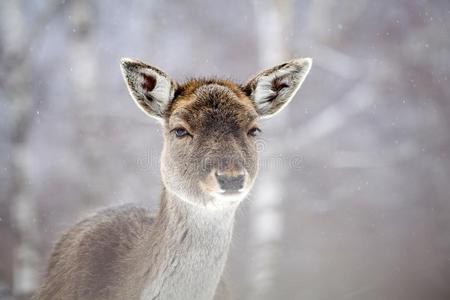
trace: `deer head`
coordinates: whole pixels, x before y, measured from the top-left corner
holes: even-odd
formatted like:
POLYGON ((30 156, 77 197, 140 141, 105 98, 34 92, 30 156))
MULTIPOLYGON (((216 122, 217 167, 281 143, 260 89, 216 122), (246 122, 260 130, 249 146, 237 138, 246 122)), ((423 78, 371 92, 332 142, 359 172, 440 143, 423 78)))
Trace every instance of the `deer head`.
POLYGON ((179 84, 167 76, 163 71, 136 60, 122 59, 121 64, 123 75, 131 95, 138 107, 148 115, 159 120, 163 126, 164 144, 161 159, 161 171, 163 183, 168 192, 187 202, 198 205, 221 206, 241 201, 251 189, 258 169, 257 165, 256 137, 260 132, 258 125, 258 119, 271 117, 281 110, 291 101, 310 70, 312 59, 304 58, 290 61, 259 73, 244 86, 225 80, 208 79, 192 80, 179 84))

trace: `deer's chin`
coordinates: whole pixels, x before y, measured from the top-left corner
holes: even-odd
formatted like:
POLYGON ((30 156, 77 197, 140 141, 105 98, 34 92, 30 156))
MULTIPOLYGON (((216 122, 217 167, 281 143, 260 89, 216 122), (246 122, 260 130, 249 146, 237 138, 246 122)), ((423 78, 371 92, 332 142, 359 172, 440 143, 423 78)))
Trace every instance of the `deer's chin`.
POLYGON ((241 201, 244 200, 248 193, 248 190, 242 189, 238 191, 223 191, 221 190, 211 193, 211 195, 214 199, 215 202, 228 203, 236 203, 241 201))

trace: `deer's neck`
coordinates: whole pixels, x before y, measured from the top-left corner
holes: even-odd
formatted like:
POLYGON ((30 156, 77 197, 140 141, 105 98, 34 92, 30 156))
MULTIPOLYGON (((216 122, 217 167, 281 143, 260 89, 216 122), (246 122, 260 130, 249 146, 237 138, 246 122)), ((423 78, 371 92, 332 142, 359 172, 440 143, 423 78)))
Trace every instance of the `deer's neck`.
POLYGON ((154 231, 149 242, 150 259, 155 271, 149 277, 141 299, 212 299, 224 268, 231 239, 236 208, 237 204, 219 208, 208 208, 203 206, 191 204, 183 201, 167 191, 163 191, 160 210, 154 224, 154 231))

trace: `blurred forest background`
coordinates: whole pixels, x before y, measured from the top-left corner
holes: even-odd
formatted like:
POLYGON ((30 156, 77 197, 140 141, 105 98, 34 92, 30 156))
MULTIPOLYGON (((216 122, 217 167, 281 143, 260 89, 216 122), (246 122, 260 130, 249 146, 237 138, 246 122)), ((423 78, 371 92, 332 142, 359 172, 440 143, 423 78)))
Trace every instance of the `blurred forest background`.
POLYGON ((158 124, 144 115, 130 99, 120 73, 119 60, 122 56, 137 58, 160 67, 177 80, 200 75, 219 75, 243 82, 258 71, 294 57, 314 57, 312 71, 291 105, 274 119, 263 122, 260 175, 252 194, 239 211, 234 240, 227 268, 227 276, 236 299, 377 299, 442 300, 450 298, 450 2, 415 0, 300 1, 286 0, 241 1, 88 1, 1 0, 0 5, 0 299, 23 299, 38 286, 52 245, 61 232, 80 219, 106 206, 137 202, 156 207, 159 194, 159 153, 161 149, 161 133, 158 124))

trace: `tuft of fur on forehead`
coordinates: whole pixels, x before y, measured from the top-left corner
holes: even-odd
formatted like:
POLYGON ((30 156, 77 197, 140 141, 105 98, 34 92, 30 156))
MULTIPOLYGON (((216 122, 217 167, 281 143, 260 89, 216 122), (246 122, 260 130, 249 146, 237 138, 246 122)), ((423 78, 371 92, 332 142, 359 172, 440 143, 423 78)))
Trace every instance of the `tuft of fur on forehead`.
POLYGON ((174 111, 180 108, 186 108, 190 107, 199 109, 201 110, 202 106, 205 108, 220 104, 229 104, 228 106, 240 107, 249 109, 254 111, 253 103, 247 95, 242 90, 239 85, 231 81, 212 78, 205 78, 203 79, 195 79, 189 80, 179 86, 175 92, 175 97, 166 113, 166 118, 170 116, 174 111))
POLYGON ((191 94, 195 92, 198 88, 202 86, 214 84, 226 87, 237 95, 240 96, 245 96, 239 85, 229 80, 220 79, 214 78, 201 78, 197 79, 193 79, 189 80, 182 84, 177 88, 176 94, 182 96, 191 94))

